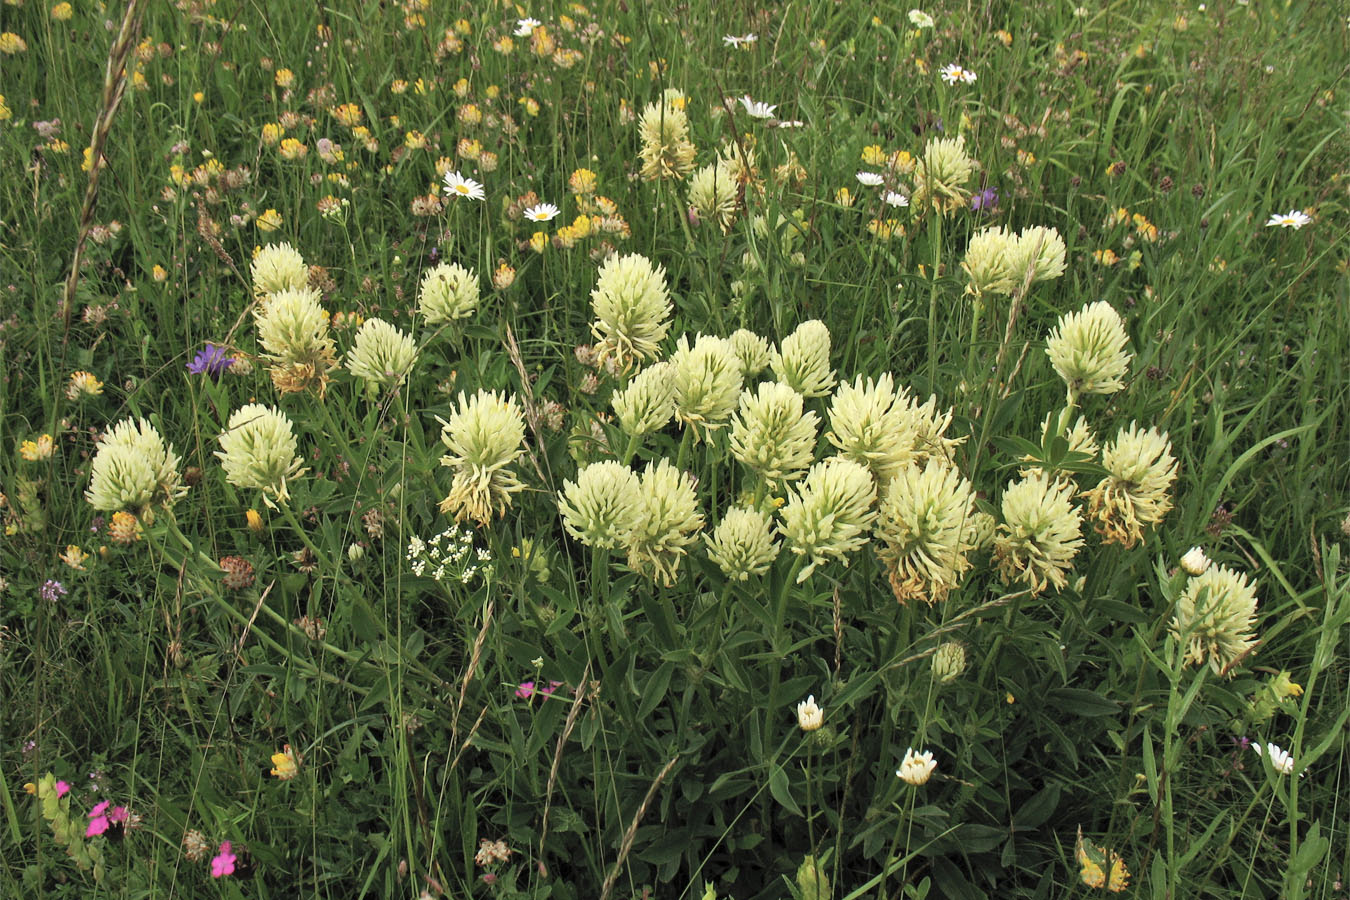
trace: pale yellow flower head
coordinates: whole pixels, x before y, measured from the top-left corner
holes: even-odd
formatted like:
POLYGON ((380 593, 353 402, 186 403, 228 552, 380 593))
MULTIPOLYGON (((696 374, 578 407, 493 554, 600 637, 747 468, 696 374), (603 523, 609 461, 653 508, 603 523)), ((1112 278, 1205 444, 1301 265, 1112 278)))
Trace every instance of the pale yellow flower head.
POLYGON ((994 556, 1004 583, 1019 580, 1027 584, 1034 594, 1042 593, 1048 585, 1063 590, 1076 553, 1082 546, 1080 511, 1071 504, 1075 489, 1072 483, 1057 481, 1044 472, 1037 471, 1008 486, 1002 501, 1003 521, 994 542, 994 556))
POLYGON ((833 558, 846 563, 846 556, 866 542, 866 533, 876 516, 876 485, 869 471, 858 463, 838 457, 832 457, 813 465, 804 479, 791 491, 787 502, 780 511, 781 522, 779 532, 792 552, 805 558, 808 563, 796 578, 799 583, 809 577, 816 567, 833 558))
POLYGON ((771 351, 767 339, 743 328, 734 332, 728 339, 732 350, 740 361, 743 380, 748 380, 757 376, 771 363, 771 351))
POLYGON ((303 474, 302 459, 296 454, 297 442, 290 420, 276 408, 254 403, 240 408, 231 415, 226 429, 220 436, 221 450, 215 454, 222 462, 227 481, 236 487, 261 490, 268 506, 275 507, 275 502, 289 499, 287 481, 303 474))
POLYGON ((288 242, 277 244, 269 244, 256 252, 251 265, 251 277, 255 296, 263 298, 284 290, 302 290, 308 286, 309 270, 303 258, 288 242))
POLYGON ((840 455, 865 465, 883 486, 915 457, 919 434, 919 416, 912 413, 907 405, 903 389, 897 394, 891 373, 883 373, 876 381, 859 375, 852 384, 842 382, 834 393, 829 411, 830 429, 825 436, 839 451, 840 455))
POLYGON ((1214 674, 1231 676, 1236 666, 1258 644, 1253 632, 1256 620, 1257 601, 1254 584, 1249 582, 1247 576, 1221 565, 1213 565, 1197 576, 1189 578, 1182 594, 1178 600, 1170 628, 1170 634, 1184 645, 1186 664, 1209 664, 1214 674))
POLYGON ((711 536, 703 536, 709 557, 730 580, 745 581, 752 576, 763 575, 778 555, 780 545, 775 541, 771 520, 758 510, 742 507, 731 507, 726 513, 711 536))
POLYGON ((1019 289, 1025 283, 1036 283, 1061 277, 1066 270, 1066 246, 1056 228, 1035 226, 1021 231, 1008 251, 1008 264, 1015 287, 1019 289))
POLYGON ((680 561, 688 552, 687 548, 696 541, 704 520, 699 510, 692 478, 665 459, 647 465, 639 480, 639 502, 640 516, 627 542, 628 564, 633 571, 666 586, 673 585, 680 561))
POLYGON ((424 273, 420 282, 418 300, 420 311, 429 325, 438 325, 471 316, 477 310, 480 299, 480 286, 476 273, 455 263, 442 262, 424 273))
POLYGON ((376 387, 380 386, 389 387, 399 384, 404 380, 414 364, 417 354, 414 340, 389 323, 377 318, 371 318, 362 325, 348 354, 346 364, 353 376, 363 379, 369 386, 376 387))
POLYGON ((782 341, 780 349, 773 354, 770 364, 778 380, 788 385, 806 398, 827 396, 835 384, 835 373, 830 367, 831 336, 826 325, 818 320, 809 320, 802 323, 782 341))
POLYGON ((1066 383, 1071 400, 1088 393, 1109 394, 1119 391, 1124 387, 1123 377, 1128 369, 1130 354, 1125 351, 1128 338, 1120 315, 1106 301, 1095 301, 1077 312, 1065 314, 1047 340, 1046 352, 1055 370, 1066 383))
POLYGON ((931 667, 934 679, 940 683, 947 683, 958 677, 966 669, 966 654, 964 646, 960 642, 952 641, 947 641, 938 646, 932 658, 931 667))
POLYGON ((1177 467, 1166 432, 1160 434, 1154 427, 1143 432, 1132 422, 1128 429, 1122 429, 1114 442, 1107 444, 1102 453, 1102 463, 1108 474, 1087 494, 1088 514, 1107 543, 1118 543, 1127 548, 1133 547, 1142 537, 1142 527, 1159 524, 1172 505, 1169 492, 1176 475, 1177 467))
POLYGON ((442 420, 441 439, 447 450, 440 463, 454 469, 451 490, 438 508, 459 522, 467 518, 482 526, 488 524, 494 515, 502 515, 510 504, 512 494, 524 488, 510 467, 522 453, 525 430, 523 414, 514 398, 480 389, 471 398, 461 393, 449 420, 442 420))
POLYGON ((656 362, 631 378, 627 385, 614 393, 611 403, 622 428, 629 435, 645 435, 659 430, 673 419, 675 408, 675 392, 674 369, 669 362, 656 362))
POLYGON ((328 314, 320 307, 320 293, 307 287, 299 289, 282 289, 263 301, 254 313, 260 343, 270 364, 270 373, 274 384, 280 392, 298 392, 314 387, 322 397, 326 388, 329 372, 336 367, 335 346, 332 339, 328 314))
POLYGON ((145 419, 133 420, 129 418, 114 425, 99 442, 91 468, 91 481, 85 497, 97 510, 116 511, 130 507, 141 508, 160 503, 168 508, 187 492, 187 486, 181 485, 178 470, 181 460, 153 426, 145 419))
POLYGON ((937 212, 954 212, 965 208, 970 196, 966 186, 974 171, 974 162, 966 153, 964 135, 951 138, 940 138, 929 141, 915 166, 915 188, 912 199, 913 206, 920 209, 930 206, 937 212))
POLYGON ((989 295, 1010 295, 1016 286, 1009 257, 1018 239, 1004 226, 996 226, 982 230, 971 238, 961 267, 966 274, 968 283, 965 292, 979 298, 989 295))
POLYGON ((595 348, 599 361, 614 359, 621 368, 627 368, 637 362, 657 357, 659 344, 667 335, 672 307, 664 269, 639 254, 617 255, 609 256, 600 268, 596 286, 590 294, 595 320, 590 329, 598 341, 595 348))
POLYGON ((644 179, 670 178, 681 179, 692 169, 697 147, 690 141, 688 119, 684 109, 667 101, 648 104, 643 110, 638 125, 641 144, 639 155, 642 162, 641 174, 644 179))
POLYGON ((681 336, 669 361, 674 369, 676 418, 683 426, 693 428, 697 437, 700 429, 715 429, 723 425, 736 407, 742 384, 740 363, 726 339, 699 334, 691 348, 687 336, 681 336))
POLYGON ((575 482, 565 481, 563 490, 559 496, 559 509, 567 532, 588 546, 597 549, 614 549, 625 547, 632 542, 634 532, 643 521, 644 514, 639 477, 626 466, 614 460, 606 460, 588 465, 579 471, 575 482))
POLYGON ((738 204, 739 188, 737 180, 739 165, 732 161, 719 157, 712 163, 697 170, 691 178, 688 192, 689 204, 697 213, 701 221, 715 223, 725 235, 735 221, 738 204))
POLYGON ((813 462, 819 418, 813 411, 803 412, 803 397, 787 385, 777 381, 758 384, 757 391, 745 390, 740 394, 738 411, 731 421, 729 440, 732 455, 762 478, 773 485, 799 478, 813 462))
POLYGON ((887 566, 893 591, 901 604, 917 598, 931 604, 944 600, 970 567, 968 554, 973 548, 972 522, 974 495, 970 484, 957 470, 939 459, 930 459, 923 466, 910 465, 899 471, 889 483, 881 499, 875 530, 883 545, 877 554, 887 566))

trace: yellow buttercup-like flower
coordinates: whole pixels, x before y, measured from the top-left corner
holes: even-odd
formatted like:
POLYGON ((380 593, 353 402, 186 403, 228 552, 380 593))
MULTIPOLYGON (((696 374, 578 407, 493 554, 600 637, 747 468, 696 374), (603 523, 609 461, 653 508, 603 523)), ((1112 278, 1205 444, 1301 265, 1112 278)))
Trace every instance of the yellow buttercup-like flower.
POLYGON ((292 780, 298 772, 300 761, 299 755, 293 750, 289 744, 285 744, 282 751, 271 755, 271 760, 273 767, 269 773, 282 781, 292 780))

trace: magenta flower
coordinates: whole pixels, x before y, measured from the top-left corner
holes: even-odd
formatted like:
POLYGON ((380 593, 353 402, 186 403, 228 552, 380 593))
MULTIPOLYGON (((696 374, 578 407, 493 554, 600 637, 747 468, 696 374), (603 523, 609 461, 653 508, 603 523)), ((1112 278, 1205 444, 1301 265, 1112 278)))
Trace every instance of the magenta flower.
POLYGON ((236 855, 231 852, 231 845, 230 841, 221 842, 219 853, 211 861, 211 874, 213 878, 220 878, 234 873, 235 869, 236 855))
POLYGON ((111 824, 109 817, 104 813, 110 805, 109 801, 103 801, 92 808, 88 815, 90 820, 86 832, 86 837, 92 837, 105 833, 111 824))
POLYGON ((521 683, 515 691, 515 697, 523 699, 528 699, 533 696, 535 689, 535 681, 527 681, 521 683))
POLYGON ((70 790, 70 785, 64 781, 57 781, 55 785, 56 794, 58 798, 65 796, 70 790))
POLYGON ((115 824, 125 824, 129 819, 129 812, 126 806, 119 806, 114 807, 107 813, 107 817, 110 823, 115 824))

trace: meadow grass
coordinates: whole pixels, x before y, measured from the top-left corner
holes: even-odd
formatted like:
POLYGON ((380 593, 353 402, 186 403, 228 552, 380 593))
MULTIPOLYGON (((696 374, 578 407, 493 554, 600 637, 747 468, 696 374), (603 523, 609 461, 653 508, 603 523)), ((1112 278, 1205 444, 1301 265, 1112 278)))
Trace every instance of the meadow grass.
POLYGON ((896 897, 1344 897, 1350 862, 1347 797, 1349 437, 1350 243, 1350 21, 1336 4, 1280 2, 923 5, 854 3, 254 4, 194 0, 132 6, 7 0, 0 8, 0 422, 0 894, 6 896, 891 898, 896 897), (1177 466, 1136 539, 1114 541, 1090 494, 1112 466, 1098 451, 1132 423, 1157 432, 1177 466), (593 300, 604 261, 638 254, 660 268, 670 304, 647 355, 608 345, 593 300), (748 439, 742 381, 715 412, 719 343, 741 328, 766 339, 755 382, 785 381, 818 424, 796 445, 767 426, 748 439), (1129 341, 1121 385, 1070 397, 1047 352, 1062 317, 1104 300, 1129 341), (1064 271, 973 296, 972 239, 991 227, 1056 229, 1064 271), (259 286, 257 248, 287 241, 324 310, 321 328, 286 332, 298 368, 283 371, 260 323, 284 304, 259 286), (161 434, 175 460, 136 502, 93 505, 114 425, 129 419, 161 434), (1191 546, 1256 589, 1254 621, 1176 623, 1187 602, 1210 602, 1180 561, 1191 546), (220 438, 248 403, 277 408, 294 428, 296 447, 240 476, 220 438), (867 455, 840 436, 867 414, 831 416, 846 386, 889 373, 902 395, 867 455), (735 505, 774 523, 775 557, 745 576, 707 546, 735 505), (1041 471, 1070 501, 1031 529, 1060 568, 1018 557, 1008 502, 1041 471), (656 356, 679 394, 653 432, 635 436, 611 401, 656 356), (409 337, 417 358, 368 383, 347 366, 377 318, 409 337), (469 269, 482 297, 449 322, 427 317, 422 277, 445 262, 469 269), (936 143, 960 136, 975 168, 936 206, 922 196, 936 143), (641 153, 640 121, 663 127, 685 116, 694 155, 641 153), (720 159, 732 185, 709 203, 690 200, 699 170, 720 159), (829 332, 822 371, 788 338, 812 320, 829 332), (1187 656, 1194 639, 1215 634, 1239 643, 1229 655, 1187 656), (635 473, 590 490, 580 474, 605 463, 635 473), (744 445, 776 452, 788 475, 745 462, 744 445), (482 183, 483 200, 446 192, 448 172, 482 183), (1046 530, 1071 522, 1082 547, 1055 545, 1046 530), (232 363, 215 378, 197 356, 213 347, 232 363), (448 421, 483 458, 441 440, 448 421), (907 750, 932 752, 932 775, 906 761, 907 750), (527 208, 556 204, 557 219, 529 222, 527 208), (955 492, 915 501, 941 475, 955 492), (1079 413, 1096 443, 1070 444, 1079 413))

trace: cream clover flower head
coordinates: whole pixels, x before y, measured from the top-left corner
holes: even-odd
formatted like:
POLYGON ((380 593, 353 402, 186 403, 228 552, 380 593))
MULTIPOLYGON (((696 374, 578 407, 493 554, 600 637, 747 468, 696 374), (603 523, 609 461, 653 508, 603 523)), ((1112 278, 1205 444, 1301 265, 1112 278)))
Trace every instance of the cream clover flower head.
POLYGON ((757 509, 742 507, 731 507, 711 535, 703 537, 710 558, 730 580, 745 581, 752 576, 763 575, 777 557, 780 546, 775 540, 770 519, 757 509))
POLYGON ((689 122, 682 103, 671 102, 677 98, 664 99, 659 102, 647 104, 640 117, 638 127, 641 144, 639 155, 642 162, 641 175, 646 180, 665 178, 682 179, 692 168, 697 150, 689 136, 689 122))
POLYGON ((968 282, 965 292, 979 299, 987 295, 1009 295, 1017 287, 1010 262, 1010 257, 1018 240, 1005 226, 995 226, 982 230, 971 238, 961 265, 967 276, 968 282))
POLYGON ((831 337, 827 326, 819 320, 809 320, 802 323, 782 341, 780 349, 772 354, 770 365, 778 380, 788 385, 807 398, 827 396, 836 383, 835 374, 830 368, 831 337))
POLYGON ((802 731, 807 732, 818 730, 823 725, 823 711, 815 700, 814 695, 809 695, 807 699, 797 704, 796 709, 799 727, 802 731))
POLYGON ((1222 565, 1212 565, 1200 574, 1190 578, 1177 602, 1169 633, 1183 645, 1186 664, 1208 664, 1216 675, 1231 677, 1235 668, 1258 643, 1252 631, 1256 621, 1257 601, 1254 584, 1249 582, 1247 576, 1222 565))
POLYGON ((145 419, 132 420, 128 418, 111 427, 100 441, 91 468, 91 481, 86 497, 95 508, 104 511, 117 511, 129 506, 143 507, 153 504, 162 504, 167 509, 188 492, 187 486, 181 484, 178 470, 181 460, 153 426, 145 419))
POLYGON ((876 381, 859 375, 852 384, 841 382, 833 395, 829 411, 830 430, 825 436, 839 451, 839 455, 867 466, 883 486, 916 455, 916 445, 919 440, 919 416, 911 414, 903 388, 897 393, 891 373, 883 373, 876 381))
POLYGON ((626 386, 613 394, 611 401, 615 413, 625 433, 631 436, 645 435, 659 430, 673 419, 675 408, 675 392, 674 369, 670 363, 662 361, 649 366, 630 379, 626 386))
POLYGON ((371 318, 363 324, 357 334, 352 348, 347 355, 346 366, 353 376, 363 379, 371 389, 380 386, 391 387, 401 383, 410 371, 417 357, 417 351, 413 339, 389 323, 377 318, 371 318))
POLYGON ((1085 306, 1081 311, 1063 315, 1047 340, 1046 352, 1055 370, 1066 383, 1071 403, 1081 395, 1090 393, 1107 394, 1115 393, 1124 387, 1123 377, 1128 369, 1130 354, 1125 351, 1128 338, 1120 315, 1106 301, 1097 301, 1085 306))
POLYGON ((704 521, 699 509, 692 478, 664 459, 654 463, 648 463, 639 480, 639 518, 626 544, 630 569, 667 587, 673 585, 680 561, 690 545, 696 542, 704 521))
POLYGON ((93 507, 101 511, 117 511, 129 507, 141 508, 150 504, 157 486, 154 469, 142 454, 127 446, 100 446, 91 467, 91 481, 85 496, 93 507))
POLYGON ((918 598, 930 604, 944 600, 970 567, 968 555, 974 548, 971 539, 974 496, 970 483, 955 469, 941 460, 931 459, 922 466, 910 465, 903 469, 890 481, 881 498, 875 531, 883 546, 876 552, 887 567, 893 592, 902 604, 918 598))
POLYGON ((297 442, 290 419, 276 408, 254 403, 240 408, 231 415, 226 429, 219 437, 221 448, 215 455, 221 459, 227 481, 236 487, 262 490, 267 506, 275 508, 275 501, 285 502, 289 497, 287 481, 303 474, 302 459, 296 454, 297 442))
POLYGON ((931 777, 937 766, 932 751, 916 752, 911 746, 907 751, 896 774, 902 780, 911 785, 918 786, 925 784, 931 777))
POLYGON ((741 366, 728 341, 720 337, 699 335, 691 347, 686 336, 681 336, 669 361, 674 369, 676 418, 683 426, 692 428, 697 438, 701 429, 715 429, 722 426, 736 407, 742 385, 741 366))
POLYGON ((1193 546, 1181 557, 1180 566, 1189 576, 1198 576, 1208 569, 1211 562, 1201 547, 1193 546))
POLYGON ((471 316, 477 310, 480 299, 480 286, 476 273, 455 263, 442 262, 424 273, 419 284, 418 302, 420 311, 429 325, 438 325, 471 316))
POLYGON ((1057 481, 1043 471, 1036 471, 1009 485, 1002 500, 1003 521, 994 542, 994 554, 1003 582, 1021 580, 1029 586, 1033 594, 1040 594, 1048 585, 1062 590, 1067 584, 1066 574, 1071 570, 1074 557, 1083 544, 1081 533, 1082 515, 1071 503, 1076 488, 1070 483, 1057 481))
POLYGON ((331 337, 329 318, 320 305, 320 293, 310 288, 281 290, 271 295, 254 313, 260 342, 271 365, 270 374, 276 388, 283 393, 302 391, 312 387, 323 397, 328 380, 328 373, 336 367, 335 346, 331 337))
POLYGON ((876 516, 876 485, 869 471, 858 463, 839 457, 832 457, 813 465, 804 479, 792 490, 786 503, 780 511, 781 522, 779 532, 792 552, 805 558, 808 563, 797 576, 797 583, 803 582, 820 565, 832 558, 846 563, 846 556, 866 542, 868 530, 876 516))
POLYGON ((626 466, 614 460, 606 460, 588 465, 579 471, 575 482, 565 481, 559 496, 559 509, 567 532, 594 549, 614 549, 627 546, 631 542, 634 532, 643 521, 644 512, 639 477, 626 466))
POLYGON ((948 641, 939 645, 933 655, 931 662, 931 668, 934 678, 940 683, 947 683, 959 676, 966 668, 966 652, 964 646, 958 641, 948 641))
POLYGON ((974 162, 966 153, 964 135, 952 138, 941 138, 930 140, 917 160, 914 173, 915 185, 912 201, 916 208, 932 207, 937 212, 953 212, 964 209, 970 200, 966 185, 974 171, 974 162))
POLYGON ((596 319, 590 329, 598 341, 594 349, 600 363, 613 358, 621 369, 627 369, 635 363, 657 357, 660 343, 666 336, 672 307, 664 269, 640 254, 616 255, 607 258, 599 270, 596 287, 591 291, 591 303, 596 319))
POLYGON ((968 529, 966 540, 971 546, 972 552, 982 551, 990 547, 993 543, 996 536, 998 523, 994 516, 987 512, 978 509, 972 515, 968 522, 968 529))
POLYGON ((255 251, 250 272, 255 297, 264 298, 284 290, 302 290, 308 287, 309 270, 302 256, 288 243, 270 244, 255 251))
POLYGON ((1102 463, 1108 474, 1087 494, 1088 514, 1107 543, 1118 543, 1127 548, 1133 547, 1142 537, 1142 526, 1157 525, 1171 508, 1170 488, 1176 477, 1177 467, 1166 432, 1160 434, 1154 427, 1142 432, 1133 421, 1128 429, 1121 429, 1115 441, 1107 445, 1102 452, 1102 463))
POLYGON ((902 390, 899 395, 904 398, 904 408, 914 435, 914 461, 921 463, 931 458, 936 458, 951 462, 955 448, 961 445, 967 438, 946 438, 945 433, 952 421, 953 415, 951 408, 939 412, 936 395, 932 395, 921 405, 915 397, 902 390))
POLYGON ((1022 230, 1008 251, 1008 265, 1016 288, 1020 290, 1023 284, 1030 284, 1061 277, 1066 270, 1066 245, 1056 228, 1035 226, 1022 230))
POLYGON ((698 215, 700 220, 715 223, 725 235, 735 221, 739 200, 738 176, 740 168, 736 162, 718 157, 714 162, 697 170, 691 178, 688 193, 689 205, 698 215))
POLYGON ((522 411, 514 399, 501 394, 480 389, 471 398, 461 392, 449 420, 442 420, 441 439, 447 450, 440 463, 454 469, 451 490, 439 505, 441 512, 453 516, 456 523, 468 518, 480 525, 487 525, 494 515, 502 515, 511 502, 511 494, 525 489, 510 467, 524 451, 525 424, 522 411))
POLYGON ((743 380, 748 380, 757 376, 770 364, 771 352, 767 339, 743 328, 733 333, 728 339, 732 350, 740 362, 743 380))
POLYGON ((780 382, 766 382, 758 385, 757 391, 745 390, 740 394, 738 411, 731 421, 729 440, 732 455, 766 481, 774 485, 799 478, 813 462, 819 419, 815 412, 803 412, 803 398, 794 389, 780 382))

